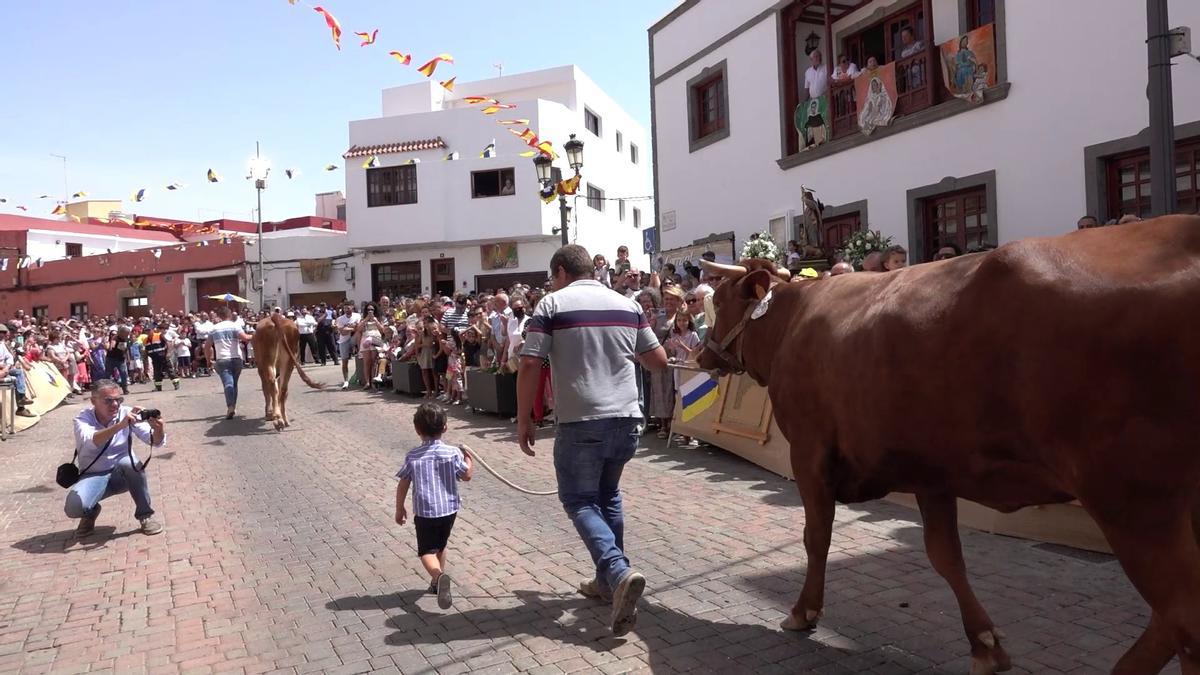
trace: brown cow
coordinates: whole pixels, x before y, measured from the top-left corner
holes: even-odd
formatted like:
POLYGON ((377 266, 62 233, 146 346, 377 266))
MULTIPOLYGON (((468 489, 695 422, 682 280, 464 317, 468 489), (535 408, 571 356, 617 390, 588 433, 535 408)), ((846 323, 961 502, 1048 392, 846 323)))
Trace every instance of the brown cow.
POLYGON ((299 341, 298 329, 294 322, 273 312, 270 317, 259 321, 252 339, 254 354, 265 400, 265 419, 272 421, 277 431, 289 426, 286 410, 286 403, 290 378, 293 367, 307 386, 318 390, 324 386, 311 380, 305 373, 296 356, 296 351, 299 341))
POLYGON ((715 293, 718 320, 698 361, 703 368, 744 372, 768 389, 779 427, 790 444, 792 466, 805 511, 804 541, 809 563, 803 589, 783 628, 812 629, 821 613, 835 502, 852 503, 880 498, 892 491, 915 493, 924 522, 927 556, 955 593, 972 653, 971 674, 986 674, 1011 667, 999 633, 968 583, 957 530, 956 497, 1003 511, 1078 499, 1102 530, 1130 580, 1153 610, 1149 628, 1117 664, 1116 673, 1154 673, 1178 654, 1184 673, 1200 673, 1200 513, 1193 515, 1200 483, 1200 315, 1188 309, 1200 298, 1200 217, 1172 216, 1139 223, 1016 242, 989 252, 883 273, 861 273, 783 284, 771 264, 760 260, 709 268, 726 279, 715 293), (754 311, 769 291, 766 312, 756 319, 754 311))

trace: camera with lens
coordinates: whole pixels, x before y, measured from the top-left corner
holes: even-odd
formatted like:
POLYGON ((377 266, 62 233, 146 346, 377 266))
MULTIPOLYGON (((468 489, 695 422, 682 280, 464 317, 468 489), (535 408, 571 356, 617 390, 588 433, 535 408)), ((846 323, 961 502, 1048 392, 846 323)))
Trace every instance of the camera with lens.
POLYGON ((138 413, 140 420, 145 421, 149 419, 157 419, 161 417, 161 411, 157 409, 143 409, 138 413))

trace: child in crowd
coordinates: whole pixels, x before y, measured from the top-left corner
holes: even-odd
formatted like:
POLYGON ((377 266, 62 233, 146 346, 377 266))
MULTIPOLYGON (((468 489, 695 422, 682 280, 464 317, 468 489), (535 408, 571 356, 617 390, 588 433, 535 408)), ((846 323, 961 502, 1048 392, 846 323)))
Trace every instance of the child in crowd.
POLYGON ((188 378, 194 377, 191 366, 191 344, 189 339, 184 336, 176 340, 175 347, 175 352, 178 370, 178 376, 188 378))
POLYGON ((898 245, 889 247, 884 253, 882 261, 883 267, 883 271, 892 271, 906 267, 907 255, 907 251, 901 246, 898 245))
POLYGON ((448 402, 453 405, 461 405, 463 393, 463 355, 457 339, 446 339, 445 344, 449 349, 447 372, 447 390, 448 402))
POLYGON ((418 407, 413 419, 415 429, 423 443, 408 453, 396 477, 399 481, 396 493, 395 522, 403 526, 407 520, 405 501, 411 486, 413 493, 413 518, 417 539, 417 553, 431 580, 428 592, 437 595, 439 608, 446 609, 452 605, 451 578, 444 573, 447 544, 461 503, 456 480, 470 481, 474 463, 469 448, 464 445, 461 449, 442 443, 441 438, 446 430, 446 415, 444 410, 435 404, 426 403, 418 407))
POLYGON ((143 346, 140 339, 134 339, 129 341, 129 361, 128 366, 129 374, 129 378, 132 383, 144 384, 147 380, 143 368, 143 346))
MULTIPOLYGON (((700 351, 700 340, 696 331, 693 318, 686 309, 680 311, 675 315, 670 333, 665 345, 668 354, 677 362, 681 363, 692 361, 694 356, 700 351)), ((683 435, 683 447, 697 447, 698 443, 690 437, 683 435)), ((674 375, 675 379, 675 390, 679 391, 682 385, 681 371, 676 370, 674 375)))

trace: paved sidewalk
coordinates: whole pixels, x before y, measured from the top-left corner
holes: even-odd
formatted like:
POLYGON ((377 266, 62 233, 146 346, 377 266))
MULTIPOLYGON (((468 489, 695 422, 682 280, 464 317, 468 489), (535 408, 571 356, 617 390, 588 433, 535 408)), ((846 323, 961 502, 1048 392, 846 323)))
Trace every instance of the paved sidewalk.
MULTIPOLYGON (((77 541, 62 511, 63 491, 53 483, 54 467, 71 456, 70 421, 77 407, 60 409, 0 449, 0 672, 265 672, 558 673, 563 672, 964 673, 969 651, 953 596, 925 559, 920 529, 907 509, 880 502, 838 509, 823 624, 812 634, 783 633, 776 628, 799 593, 803 577, 802 513, 793 485, 722 451, 666 449, 652 437, 626 471, 627 542, 632 561, 649 581, 636 632, 617 640, 606 629, 607 609, 572 592, 591 562, 555 498, 520 495, 483 472, 464 488, 465 506, 451 541, 449 569, 458 584, 454 609, 439 611, 415 558, 413 530, 393 524, 394 472, 415 438, 410 425, 415 402, 395 395, 310 390, 293 381, 290 429, 279 435, 261 421, 262 399, 253 370, 242 377, 242 418, 226 421, 216 378, 185 380, 181 392, 152 393, 136 386, 130 401, 164 409, 171 442, 150 464, 154 505, 167 530, 157 537, 140 536, 126 495, 107 500, 95 534, 77 541)), ((1112 559, 964 530, 964 546, 975 589, 1004 632, 1018 673, 1106 673, 1148 620, 1148 612, 1112 559)), ((448 441, 465 440, 509 477, 535 490, 552 488, 551 429, 539 436, 537 459, 521 456, 508 421, 455 409, 448 441)), ((327 366, 309 372, 331 383, 340 375, 327 366)))

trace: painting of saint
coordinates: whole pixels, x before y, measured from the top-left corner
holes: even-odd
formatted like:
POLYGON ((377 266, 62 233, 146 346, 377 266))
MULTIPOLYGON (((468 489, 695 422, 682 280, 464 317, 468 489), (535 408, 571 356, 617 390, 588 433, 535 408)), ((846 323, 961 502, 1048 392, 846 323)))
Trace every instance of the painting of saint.
POLYGON ((863 73, 856 82, 856 98, 859 106, 858 123, 861 131, 869 136, 878 127, 890 125, 896 109, 897 90, 894 62, 863 73))
POLYGON ((995 74, 994 26, 989 24, 939 45, 943 71, 943 79, 949 92, 954 96, 972 103, 982 102, 985 89, 996 85, 995 74))
POLYGON ((828 107, 828 95, 804 101, 797 108, 795 115, 795 125, 801 141, 801 149, 811 148, 826 142, 830 137, 830 119, 828 107))

